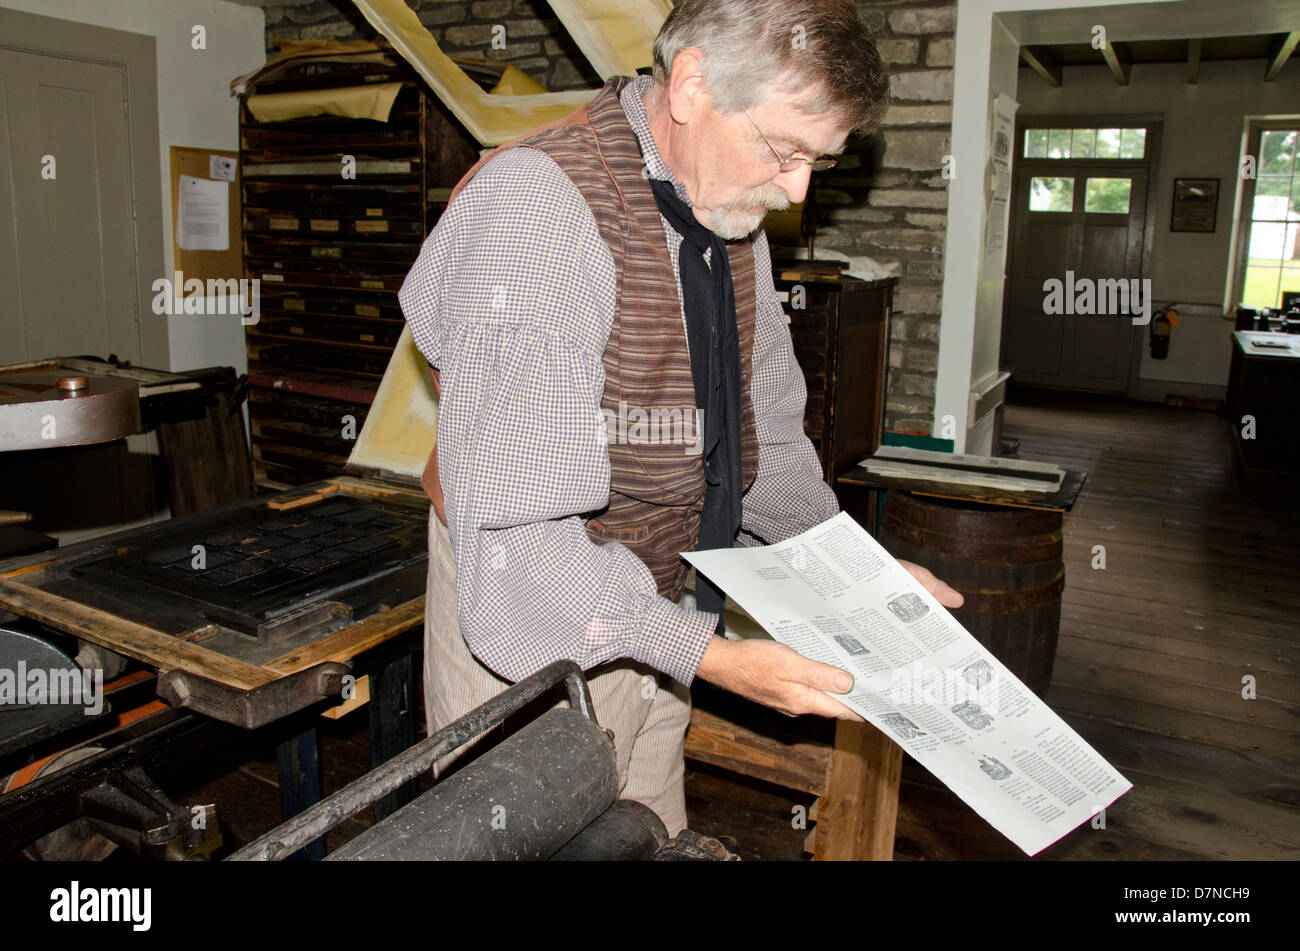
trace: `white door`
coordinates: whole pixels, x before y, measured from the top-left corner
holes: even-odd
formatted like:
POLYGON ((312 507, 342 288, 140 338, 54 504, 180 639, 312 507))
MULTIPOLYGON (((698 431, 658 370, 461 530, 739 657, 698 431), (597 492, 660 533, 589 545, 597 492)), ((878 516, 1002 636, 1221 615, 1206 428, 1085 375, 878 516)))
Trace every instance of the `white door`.
MULTIPOLYGON (((148 265, 161 274, 161 228, 155 211, 159 194, 156 90, 142 102, 139 81, 144 71, 151 86, 157 81, 152 39, 2 10, 4 31, 0 47, 0 304, 0 364, 24 363, 58 356, 109 356, 166 369, 166 320, 149 312, 142 292, 157 274, 140 272, 148 265), (137 222, 137 197, 147 188, 146 213, 137 222), (134 129, 127 102, 134 99, 138 115, 134 129)), ((165 495, 159 495, 156 439, 150 435, 100 447, 20 453, 0 459, 0 507, 34 512, 37 529, 57 535, 64 544, 119 525, 146 522, 166 513, 165 495)))

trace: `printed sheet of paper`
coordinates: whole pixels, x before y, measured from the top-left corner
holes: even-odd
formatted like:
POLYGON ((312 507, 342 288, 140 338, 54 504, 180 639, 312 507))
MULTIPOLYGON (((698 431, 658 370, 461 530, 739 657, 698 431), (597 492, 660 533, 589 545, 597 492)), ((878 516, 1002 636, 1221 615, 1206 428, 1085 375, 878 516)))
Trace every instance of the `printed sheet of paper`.
POLYGON ((230 183, 182 175, 179 179, 177 221, 178 244, 184 250, 228 250, 230 246, 229 223, 230 183))
POLYGON ((1125 794, 1133 786, 981 645, 852 518, 842 513, 801 535, 774 546, 682 553, 684 557, 717 584, 775 638, 805 656, 851 671, 857 680, 851 694, 835 696, 889 736, 991 824, 1031 856, 1039 852, 1125 794))
POLYGON ((999 94, 994 101, 989 153, 989 160, 993 174, 992 193, 988 200, 988 214, 982 279, 987 280, 1000 280, 1004 277, 1009 225, 1012 182, 1012 152, 1014 140, 1014 121, 1018 103, 1004 94, 999 94))

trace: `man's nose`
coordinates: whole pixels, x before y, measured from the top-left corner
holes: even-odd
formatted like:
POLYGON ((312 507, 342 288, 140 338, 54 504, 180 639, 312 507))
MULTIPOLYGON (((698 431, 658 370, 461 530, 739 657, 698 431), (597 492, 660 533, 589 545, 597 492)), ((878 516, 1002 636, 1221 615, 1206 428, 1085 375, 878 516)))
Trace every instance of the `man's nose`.
POLYGON ((778 173, 772 181, 786 193, 791 204, 796 204, 804 201, 809 187, 811 174, 811 166, 802 162, 799 168, 791 171, 778 173))

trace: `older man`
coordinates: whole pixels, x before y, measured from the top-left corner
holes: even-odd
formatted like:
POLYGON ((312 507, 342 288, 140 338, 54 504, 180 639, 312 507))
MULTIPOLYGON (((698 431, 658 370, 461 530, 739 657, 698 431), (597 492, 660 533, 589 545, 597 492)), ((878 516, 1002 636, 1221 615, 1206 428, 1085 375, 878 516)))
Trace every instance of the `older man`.
MULTIPOLYGON (((889 89, 882 63, 852 4, 838 0, 679 0, 655 43, 654 77, 616 78, 567 123, 500 152, 472 172, 427 241, 400 294, 405 315, 440 384, 439 444, 424 481, 432 499, 425 675, 429 728, 436 729, 552 660, 569 657, 588 670, 599 722, 614 732, 622 794, 654 808, 673 835, 685 826, 683 744, 690 712, 688 687, 696 676, 792 715, 857 716, 826 694, 850 691, 851 674, 807 659, 773 641, 720 638, 721 593, 698 578, 696 605, 683 604, 684 550, 782 541, 834 515, 838 508, 801 426, 806 392, 773 283, 762 215, 804 198, 812 171, 833 165, 851 133, 873 130, 884 111, 889 89)), ((918 567, 921 579, 947 604, 961 597, 918 567)))

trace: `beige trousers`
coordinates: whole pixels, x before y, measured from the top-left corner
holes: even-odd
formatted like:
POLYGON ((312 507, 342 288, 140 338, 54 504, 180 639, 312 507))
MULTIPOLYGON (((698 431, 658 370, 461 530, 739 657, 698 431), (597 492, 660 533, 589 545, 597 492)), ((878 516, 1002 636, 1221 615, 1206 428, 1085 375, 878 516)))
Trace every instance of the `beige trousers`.
MULTIPOLYGON (((672 837, 686 827, 684 792, 684 739, 690 716, 690 694, 682 684, 643 665, 625 659, 595 668, 587 673, 595 711, 600 725, 614 734, 621 798, 639 801, 659 815, 672 837)), ((423 677, 427 725, 430 735, 507 688, 510 682, 496 676, 473 656, 460 633, 457 612, 454 560, 448 530, 430 509, 428 578, 425 617, 425 653, 423 677)), ((436 763, 435 773, 445 770, 467 747, 463 747, 436 763)))

